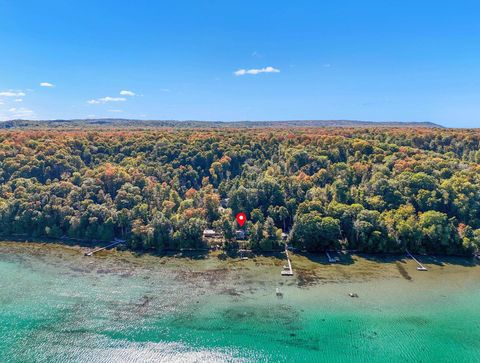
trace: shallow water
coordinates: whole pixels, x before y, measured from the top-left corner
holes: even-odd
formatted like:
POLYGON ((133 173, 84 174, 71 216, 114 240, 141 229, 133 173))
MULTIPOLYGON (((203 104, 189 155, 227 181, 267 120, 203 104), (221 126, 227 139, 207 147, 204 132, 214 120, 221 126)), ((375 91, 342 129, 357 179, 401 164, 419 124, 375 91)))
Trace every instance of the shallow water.
POLYGON ((148 256, 136 257, 128 253, 109 252, 90 258, 84 257, 79 249, 52 245, 0 243, 0 349, 2 362, 245 362, 343 362, 347 361, 374 362, 480 362, 480 266, 473 267, 459 261, 427 264, 429 272, 418 272, 411 261, 374 261, 356 256, 346 265, 326 265, 301 256, 293 256, 293 263, 296 274, 295 278, 281 277, 279 272, 284 261, 273 257, 244 261, 229 259, 222 261, 215 256, 197 260, 148 256), (275 290, 279 286, 284 294, 283 298, 276 297, 275 290), (357 292, 360 298, 348 298, 348 292, 357 292))

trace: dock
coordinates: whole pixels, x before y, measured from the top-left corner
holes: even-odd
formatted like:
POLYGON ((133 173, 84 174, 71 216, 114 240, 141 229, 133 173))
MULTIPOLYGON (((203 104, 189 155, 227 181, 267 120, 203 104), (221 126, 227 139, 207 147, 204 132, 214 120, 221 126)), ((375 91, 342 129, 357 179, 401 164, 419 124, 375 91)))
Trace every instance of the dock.
POLYGON ((125 240, 115 239, 114 242, 113 242, 106 246, 97 248, 89 251, 87 252, 85 252, 84 256, 91 256, 96 253, 113 247, 120 244, 125 243, 125 240))
POLYGON ((412 258, 417 264, 418 265, 417 270, 420 271, 428 271, 428 269, 419 262, 407 249, 406 252, 410 258, 412 258))
POLYGON ((285 252, 287 259, 288 266, 283 266, 283 270, 281 271, 281 275, 284 276, 293 276, 293 271, 291 261, 290 259, 288 249, 286 244, 285 247, 285 252))
POLYGON ((340 261, 339 257, 335 256, 336 257, 331 257, 331 256, 327 250, 326 252, 325 252, 329 263, 335 263, 340 261))

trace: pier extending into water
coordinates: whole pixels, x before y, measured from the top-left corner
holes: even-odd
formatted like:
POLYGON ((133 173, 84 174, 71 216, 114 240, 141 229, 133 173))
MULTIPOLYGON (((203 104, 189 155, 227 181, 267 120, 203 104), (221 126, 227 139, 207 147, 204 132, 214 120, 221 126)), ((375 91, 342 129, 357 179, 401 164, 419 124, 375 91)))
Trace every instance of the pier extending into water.
POLYGON ((333 257, 330 255, 328 251, 325 252, 329 263, 335 263, 340 261, 339 257, 335 256, 333 257))
POLYGON ((84 253, 85 256, 91 256, 96 253, 118 245, 126 242, 124 241, 126 240, 115 239, 114 242, 113 242, 106 246, 97 248, 84 253))
POLYGON ((422 271, 428 271, 428 269, 419 262, 407 249, 406 252, 409 256, 409 257, 413 259, 417 264, 418 265, 417 270, 422 271))
POLYGON ((291 261, 289 255, 288 249, 286 243, 285 246, 285 252, 287 260, 288 266, 284 266, 282 272, 281 270, 281 275, 284 276, 293 276, 293 271, 291 261))

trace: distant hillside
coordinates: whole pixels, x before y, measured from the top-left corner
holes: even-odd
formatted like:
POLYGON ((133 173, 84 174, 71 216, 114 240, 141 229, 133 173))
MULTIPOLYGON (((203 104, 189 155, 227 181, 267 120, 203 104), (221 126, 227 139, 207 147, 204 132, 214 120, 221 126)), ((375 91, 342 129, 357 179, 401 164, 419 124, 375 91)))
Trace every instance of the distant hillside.
POLYGON ((0 122, 0 129, 14 129, 25 128, 29 129, 48 128, 65 128, 69 129, 88 128, 157 128, 165 127, 178 128, 213 128, 236 127, 254 128, 277 127, 415 127, 440 128, 443 126, 429 122, 379 122, 365 121, 343 120, 300 120, 278 121, 232 121, 228 122, 218 121, 202 121, 188 120, 184 121, 170 120, 145 120, 123 119, 113 119, 83 119, 61 120, 41 120, 37 121, 29 120, 15 120, 0 122))

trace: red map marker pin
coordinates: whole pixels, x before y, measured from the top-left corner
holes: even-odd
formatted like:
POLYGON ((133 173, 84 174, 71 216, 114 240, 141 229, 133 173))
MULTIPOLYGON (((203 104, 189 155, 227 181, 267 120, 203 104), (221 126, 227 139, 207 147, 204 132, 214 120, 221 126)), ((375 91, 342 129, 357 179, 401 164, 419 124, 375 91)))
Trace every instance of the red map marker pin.
POLYGON ((245 213, 241 212, 237 214, 236 219, 238 223, 241 226, 239 227, 243 227, 243 226, 246 221, 246 217, 245 213))

